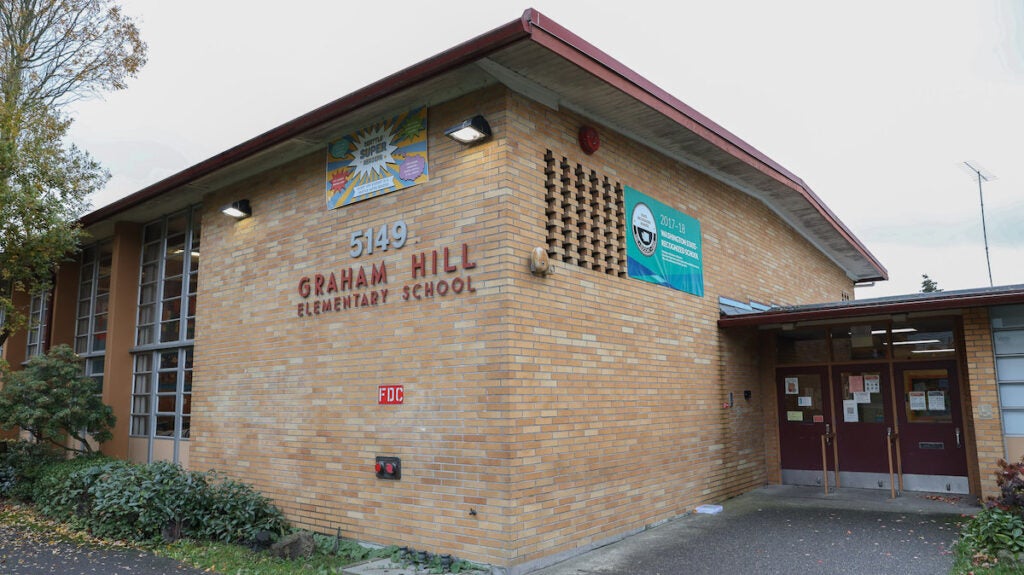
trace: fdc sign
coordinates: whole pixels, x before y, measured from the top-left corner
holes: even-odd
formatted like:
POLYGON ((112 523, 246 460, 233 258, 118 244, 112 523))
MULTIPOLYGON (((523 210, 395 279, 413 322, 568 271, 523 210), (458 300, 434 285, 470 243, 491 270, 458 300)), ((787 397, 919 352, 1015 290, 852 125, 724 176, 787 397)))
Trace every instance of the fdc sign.
POLYGON ((400 385, 394 385, 392 386, 379 386, 379 398, 378 403, 382 405, 395 404, 404 404, 404 386, 400 385))

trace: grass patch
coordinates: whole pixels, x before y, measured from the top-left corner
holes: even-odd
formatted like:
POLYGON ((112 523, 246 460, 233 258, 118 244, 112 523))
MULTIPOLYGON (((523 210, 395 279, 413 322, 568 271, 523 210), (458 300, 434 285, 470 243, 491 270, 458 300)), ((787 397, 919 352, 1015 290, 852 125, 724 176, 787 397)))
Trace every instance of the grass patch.
POLYGON ((983 553, 978 553, 965 542, 961 540, 953 547, 954 563, 950 573, 954 575, 1024 575, 1024 565, 999 561, 983 553))
POLYGON ((276 558, 262 552, 254 552, 245 547, 229 544, 181 540, 169 545, 158 546, 152 549, 154 553, 186 563, 198 568, 228 575, 331 575, 340 574, 343 568, 357 562, 377 556, 382 557, 389 557, 394 549, 368 550, 360 546, 353 544, 364 552, 347 553, 340 550, 336 556, 317 551, 312 557, 293 561, 276 558))

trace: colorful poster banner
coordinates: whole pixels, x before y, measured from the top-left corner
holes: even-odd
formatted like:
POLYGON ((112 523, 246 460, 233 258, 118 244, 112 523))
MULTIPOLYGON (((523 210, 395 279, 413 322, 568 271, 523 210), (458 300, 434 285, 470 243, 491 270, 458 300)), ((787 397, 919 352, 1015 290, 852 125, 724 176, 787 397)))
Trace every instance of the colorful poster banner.
POLYGON ((426 182, 428 178, 427 143, 427 107, 422 107, 357 131, 329 144, 327 152, 326 187, 326 198, 328 210, 340 207, 426 182))
POLYGON ((702 297, 704 293, 700 225, 698 220, 675 210, 627 186, 625 191, 627 234, 627 264, 629 277, 669 287, 702 297))

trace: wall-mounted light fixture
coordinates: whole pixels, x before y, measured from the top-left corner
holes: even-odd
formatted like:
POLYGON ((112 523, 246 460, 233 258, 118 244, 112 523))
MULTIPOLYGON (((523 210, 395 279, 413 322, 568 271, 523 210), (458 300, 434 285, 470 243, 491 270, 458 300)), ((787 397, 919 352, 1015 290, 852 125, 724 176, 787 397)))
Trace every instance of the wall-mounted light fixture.
POLYGON ((460 143, 468 145, 481 141, 491 136, 491 130, 489 125, 485 118, 481 115, 476 115, 452 127, 445 131, 446 136, 460 143))
POLYGON ((221 211, 225 214, 238 220, 244 219, 250 217, 252 214, 250 203, 248 199, 242 199, 233 202, 223 207, 221 211))
POLYGON ((547 251, 544 247, 535 247, 531 252, 530 257, 529 268, 532 274, 539 277, 543 277, 552 274, 555 268, 552 266, 548 256, 547 251))

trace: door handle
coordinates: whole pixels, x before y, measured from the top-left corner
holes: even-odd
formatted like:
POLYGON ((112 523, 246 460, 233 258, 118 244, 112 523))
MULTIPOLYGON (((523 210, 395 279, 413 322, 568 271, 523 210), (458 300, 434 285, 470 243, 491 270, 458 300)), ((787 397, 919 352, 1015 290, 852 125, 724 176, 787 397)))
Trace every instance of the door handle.
POLYGON ((961 432, 959 427, 958 427, 956 428, 955 429, 955 433, 956 445, 958 449, 962 447, 961 440, 961 432))

